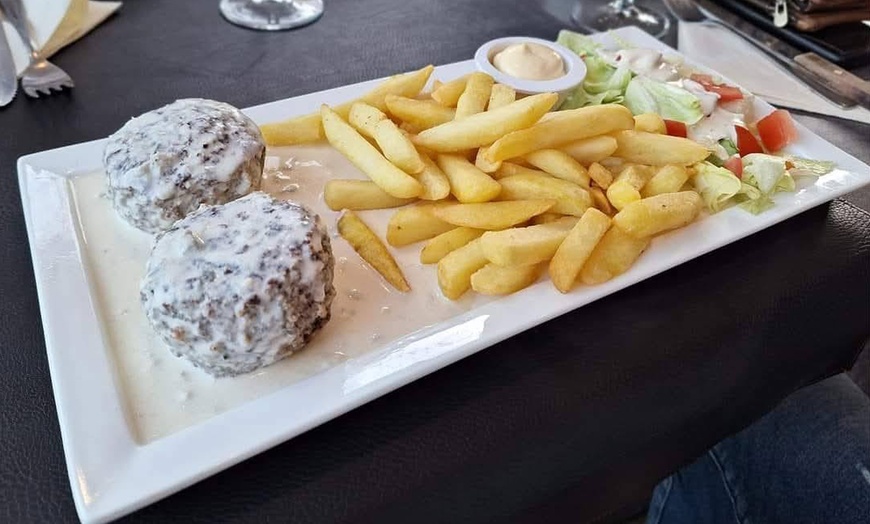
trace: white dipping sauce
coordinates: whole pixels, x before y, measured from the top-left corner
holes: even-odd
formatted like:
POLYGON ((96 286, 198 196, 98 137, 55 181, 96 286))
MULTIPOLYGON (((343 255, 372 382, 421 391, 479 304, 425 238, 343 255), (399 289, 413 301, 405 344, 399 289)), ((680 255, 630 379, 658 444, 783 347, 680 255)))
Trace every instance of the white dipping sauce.
MULTIPOLYGON (((117 367, 120 393, 124 396, 134 438, 141 443, 153 441, 323 371, 343 361, 378 349, 398 338, 447 319, 470 308, 470 297, 455 303, 444 298, 438 289, 435 267, 419 264, 419 244, 392 250, 413 290, 406 294, 394 290, 335 233, 335 226, 339 213, 328 210, 321 196, 325 182, 332 178, 365 178, 342 156, 327 145, 269 149, 266 155, 280 157, 266 160, 270 168, 264 175, 262 189, 278 197, 301 202, 320 215, 330 232, 336 264, 334 284, 338 293, 332 305, 332 319, 307 347, 280 362, 244 376, 216 379, 171 354, 150 328, 139 300, 139 288, 153 237, 128 225, 117 215, 106 195, 105 173, 100 172, 72 178, 72 189, 81 227, 84 252, 89 278, 108 347, 117 367)), ((383 239, 387 222, 394 210, 362 211, 360 215, 383 239)))

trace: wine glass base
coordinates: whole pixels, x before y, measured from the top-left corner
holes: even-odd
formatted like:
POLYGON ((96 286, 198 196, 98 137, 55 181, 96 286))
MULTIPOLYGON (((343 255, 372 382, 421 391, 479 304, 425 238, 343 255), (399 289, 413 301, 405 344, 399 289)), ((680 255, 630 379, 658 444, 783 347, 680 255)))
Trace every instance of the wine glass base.
POLYGON ((606 31, 628 26, 636 26, 657 38, 663 37, 670 27, 670 20, 666 15, 660 12, 662 6, 649 3, 643 0, 637 0, 633 2, 583 0, 576 3, 572 13, 572 19, 580 28, 593 33, 606 31))
POLYGON ((234 24, 251 29, 273 31, 291 29, 310 24, 317 20, 323 13, 323 0, 220 0, 220 10, 225 19, 234 24))

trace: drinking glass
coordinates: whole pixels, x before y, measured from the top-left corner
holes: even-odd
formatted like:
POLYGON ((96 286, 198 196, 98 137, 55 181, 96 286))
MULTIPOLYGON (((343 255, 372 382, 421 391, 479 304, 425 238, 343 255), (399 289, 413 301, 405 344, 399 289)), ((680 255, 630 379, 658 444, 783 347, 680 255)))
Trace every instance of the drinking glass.
POLYGON ((666 33, 670 24, 668 17, 660 11, 664 10, 663 6, 653 1, 647 0, 582 0, 575 4, 572 14, 572 20, 582 28, 590 32, 601 32, 632 25, 636 26, 658 38, 666 33))
POLYGON ((223 16, 230 22, 237 25, 253 29, 271 31, 289 29, 306 25, 314 22, 323 14, 323 0, 220 0, 220 10, 223 16))

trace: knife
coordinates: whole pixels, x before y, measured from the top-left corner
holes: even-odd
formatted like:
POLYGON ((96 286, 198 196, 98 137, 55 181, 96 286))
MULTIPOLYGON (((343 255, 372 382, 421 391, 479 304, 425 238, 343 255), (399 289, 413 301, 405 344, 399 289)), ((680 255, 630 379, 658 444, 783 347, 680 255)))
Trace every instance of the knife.
POLYGON ((824 59, 815 53, 802 51, 759 28, 736 14, 710 0, 695 0, 696 4, 711 18, 724 24, 757 46, 763 49, 775 59, 790 69, 794 75, 805 81, 811 87, 838 104, 845 106, 858 104, 870 110, 870 83, 824 59))
MULTIPOLYGON (((15 65, 13 59, 10 46, 3 30, 2 25, 0 25, 0 107, 8 105, 14 98, 16 94, 18 86, 18 82, 15 65)), ((0 20, 4 19, 0 16, 0 20)))

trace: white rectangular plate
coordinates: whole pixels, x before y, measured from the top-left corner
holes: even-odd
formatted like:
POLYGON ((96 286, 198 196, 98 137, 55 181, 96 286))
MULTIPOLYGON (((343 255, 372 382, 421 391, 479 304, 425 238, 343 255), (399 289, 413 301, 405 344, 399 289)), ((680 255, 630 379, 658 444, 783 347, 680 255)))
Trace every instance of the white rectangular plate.
MULTIPOLYGON (((82 230, 72 214, 69 177, 101 168, 102 140, 24 156, 18 161, 19 181, 40 302, 49 363, 70 480, 79 516, 85 522, 100 522, 116 518, 155 501, 395 389, 513 335, 732 242, 870 183, 870 168, 799 125, 800 140, 788 150, 799 156, 836 161, 839 169, 795 193, 777 195, 775 207, 756 217, 736 207, 699 221, 683 229, 656 239, 653 246, 629 272, 603 285, 581 288, 562 296, 548 283, 541 283, 512 296, 484 303, 412 338, 396 341, 303 380, 187 429, 143 445, 135 442, 127 423, 123 398, 103 339, 81 246, 82 230), (528 316, 527 303, 536 303, 536 316, 528 316)), ((245 111, 259 123, 310 112, 323 103, 345 102, 370 88, 377 80, 254 107, 245 111)), ((677 53, 639 30, 628 27, 615 33, 636 45, 677 53)), ((438 67, 435 76, 446 80, 471 71, 474 65, 469 61, 438 67)), ((772 108, 760 100, 756 109, 762 115, 772 108)))

